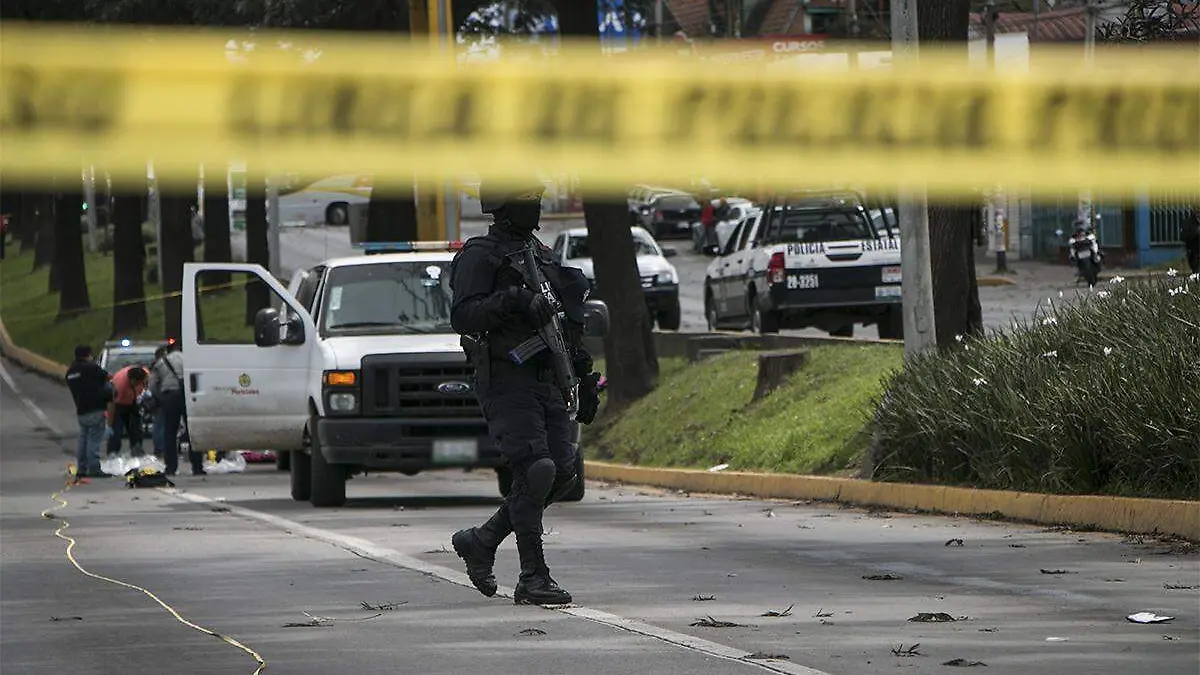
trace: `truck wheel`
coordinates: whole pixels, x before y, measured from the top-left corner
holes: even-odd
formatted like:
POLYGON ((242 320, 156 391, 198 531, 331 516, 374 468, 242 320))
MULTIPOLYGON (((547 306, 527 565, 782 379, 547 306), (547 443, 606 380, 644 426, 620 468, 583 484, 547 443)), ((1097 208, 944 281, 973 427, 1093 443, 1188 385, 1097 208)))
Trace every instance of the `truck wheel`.
POLYGON ((496 468, 497 479, 499 491, 502 497, 506 497, 510 494, 512 486, 513 478, 511 469, 506 466, 496 468))
POLYGON ((888 308, 883 317, 881 317, 877 326, 879 338, 884 339, 903 340, 904 336, 903 329, 903 316, 901 308, 898 304, 888 308))
POLYGON ((836 337, 853 337, 854 333, 854 324, 848 324, 837 329, 830 331, 830 335, 836 337))
POLYGON ((326 225, 344 225, 348 223, 348 204, 340 202, 328 205, 326 212, 326 225))
POLYGON ((314 415, 310 424, 310 434, 311 492, 310 501, 314 507, 339 507, 344 505, 346 493, 346 472, 344 466, 328 463, 321 452, 319 436, 316 432, 316 423, 317 419, 314 415))
POLYGON ((295 451, 290 459, 290 468, 291 497, 295 501, 310 501, 312 493, 312 472, 310 455, 302 451, 295 451))
POLYGON ((662 330, 668 330, 675 331, 679 330, 681 323, 681 308, 678 299, 672 306, 658 314, 657 319, 658 327, 662 330))
POLYGON ((584 498, 586 490, 584 479, 585 475, 584 471, 585 467, 582 452, 578 452, 576 459, 576 473, 578 480, 571 490, 563 497, 562 502, 579 502, 584 498))
POLYGON ((773 334, 779 332, 779 321, 777 313, 767 310, 762 310, 756 298, 751 296, 749 303, 751 316, 752 332, 760 334, 773 334))
POLYGON ((291 463, 291 452, 287 451, 275 450, 275 462, 277 470, 282 471, 288 471, 291 463))

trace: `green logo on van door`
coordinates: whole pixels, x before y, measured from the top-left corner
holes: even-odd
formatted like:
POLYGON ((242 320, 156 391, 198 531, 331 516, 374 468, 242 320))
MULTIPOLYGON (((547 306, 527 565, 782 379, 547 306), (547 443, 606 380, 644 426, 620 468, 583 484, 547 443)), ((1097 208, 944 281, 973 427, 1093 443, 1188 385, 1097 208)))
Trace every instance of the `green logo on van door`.
POLYGON ((247 388, 251 386, 252 381, 249 375, 244 373, 239 376, 238 381, 239 386, 243 388, 247 388))

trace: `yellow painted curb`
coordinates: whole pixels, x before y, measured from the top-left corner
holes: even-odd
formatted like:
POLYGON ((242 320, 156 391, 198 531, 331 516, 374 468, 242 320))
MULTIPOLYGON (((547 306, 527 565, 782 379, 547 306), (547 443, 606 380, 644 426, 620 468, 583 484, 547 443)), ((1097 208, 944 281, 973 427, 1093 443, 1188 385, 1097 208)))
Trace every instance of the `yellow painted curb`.
POLYGON ((977 277, 977 285, 983 287, 1007 286, 1018 284, 1015 280, 1005 277, 988 275, 990 276, 977 277))
POLYGON ((587 479, 646 485, 698 493, 733 494, 776 499, 809 499, 897 509, 908 509, 967 516, 997 516, 1018 521, 1120 532, 1173 535, 1200 542, 1200 502, 1192 501, 1096 496, 1057 495, 912 484, 877 482, 863 480, 787 474, 771 474, 729 471, 716 473, 699 470, 635 467, 588 460, 585 464, 587 479))
POLYGON ((17 345, 13 342, 4 325, 0 319, 0 354, 14 361, 25 368, 60 381, 65 379, 67 366, 56 362, 17 345))

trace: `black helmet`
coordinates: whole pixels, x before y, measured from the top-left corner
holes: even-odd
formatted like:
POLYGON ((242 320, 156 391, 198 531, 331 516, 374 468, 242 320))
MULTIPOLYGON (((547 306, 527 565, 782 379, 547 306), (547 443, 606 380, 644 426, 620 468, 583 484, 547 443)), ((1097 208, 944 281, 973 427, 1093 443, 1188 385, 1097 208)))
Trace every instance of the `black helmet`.
POLYGON ((507 183, 510 187, 502 185, 493 187, 491 183, 481 183, 479 193, 482 213, 493 214, 507 204, 514 202, 526 202, 531 201, 540 203, 546 188, 543 183, 535 178, 531 178, 520 182, 507 183))

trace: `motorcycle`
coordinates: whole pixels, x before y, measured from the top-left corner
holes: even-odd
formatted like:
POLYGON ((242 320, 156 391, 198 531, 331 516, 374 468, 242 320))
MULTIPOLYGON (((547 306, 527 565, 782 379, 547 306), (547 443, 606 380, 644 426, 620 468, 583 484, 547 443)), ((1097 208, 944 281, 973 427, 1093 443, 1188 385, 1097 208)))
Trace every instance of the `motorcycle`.
POLYGON ((1094 233, 1085 225, 1077 223, 1075 232, 1068 242, 1068 258, 1077 268, 1079 277, 1086 281, 1091 289, 1097 284, 1103 256, 1094 233))

